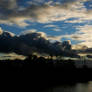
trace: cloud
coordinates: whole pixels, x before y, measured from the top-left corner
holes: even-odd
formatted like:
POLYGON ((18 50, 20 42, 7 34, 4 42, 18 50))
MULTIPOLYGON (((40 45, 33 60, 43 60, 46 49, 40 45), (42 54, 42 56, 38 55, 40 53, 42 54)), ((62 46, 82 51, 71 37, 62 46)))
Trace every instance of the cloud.
POLYGON ((43 1, 39 0, 38 1, 36 0, 29 0, 33 3, 30 3, 30 5, 22 6, 24 5, 20 5, 17 3, 22 2, 23 4, 23 0, 0 0, 0 23, 10 24, 13 25, 11 24, 16 24, 23 27, 24 26, 28 26, 29 24, 24 20, 27 20, 33 22, 38 22, 43 23, 56 21, 60 21, 65 20, 71 18, 78 18, 78 20, 82 20, 84 23, 84 21, 88 21, 92 19, 92 15, 91 17, 92 12, 91 10, 87 10, 84 4, 86 2, 91 0, 63 0, 60 2, 59 0, 56 2, 51 2, 51 0, 49 1, 41 0, 43 1))
MULTIPOLYGON (((60 55, 67 56, 71 56, 70 54, 70 50, 72 54, 72 52, 71 45, 69 41, 59 42, 50 42, 46 34, 42 32, 31 32, 24 34, 18 35, 18 36, 13 34, 13 33, 5 31, 3 31, 3 32, 0 36, 0 52, 3 53, 12 53, 12 52, 22 55, 29 55, 33 53, 37 53, 42 54, 44 53, 50 55, 60 55)), ((73 55, 75 55, 74 53, 73 55)))
POLYGON ((7 52, 12 51, 12 39, 14 36, 14 34, 10 32, 5 31, 4 33, 3 30, 1 35, 0 33, 0 52, 7 52))
POLYGON ((15 53, 8 53, 10 54, 5 53, 1 53, 0 56, 0 60, 4 60, 9 59, 13 60, 17 59, 24 60, 26 57, 22 55, 19 55, 15 53))
POLYGON ((45 25, 44 28, 52 28, 51 32, 52 31, 55 31, 58 32, 62 30, 56 25, 45 25))
POLYGON ((57 28, 59 26, 53 25, 49 24, 51 25, 45 25, 44 28, 57 28))
POLYGON ((51 31, 55 31, 58 32, 62 30, 59 28, 55 28, 51 31))
POLYGON ((27 30, 20 33, 20 35, 23 35, 36 32, 38 31, 35 29, 30 29, 32 30, 27 30))
POLYGON ((0 35, 2 35, 3 31, 0 27, 0 35))
POLYGON ((77 44, 79 45, 74 45, 73 44, 72 49, 79 50, 84 50, 89 48, 85 45, 83 45, 77 44))
POLYGON ((85 40, 81 43, 79 44, 87 45, 88 47, 92 47, 92 35, 91 37, 92 31, 92 25, 84 25, 86 26, 81 26, 77 29, 79 29, 81 33, 84 33, 79 35, 80 39, 78 40, 85 40))
POLYGON ((81 45, 85 45, 90 48, 91 46, 92 48, 92 35, 91 37, 92 31, 92 25, 86 25, 82 26, 76 26, 77 33, 76 31, 74 34, 68 35, 62 35, 62 37, 71 38, 73 40, 81 41, 81 42, 77 44, 81 45))
POLYGON ((48 39, 54 41, 61 41, 62 37, 62 35, 58 36, 48 36, 48 39))

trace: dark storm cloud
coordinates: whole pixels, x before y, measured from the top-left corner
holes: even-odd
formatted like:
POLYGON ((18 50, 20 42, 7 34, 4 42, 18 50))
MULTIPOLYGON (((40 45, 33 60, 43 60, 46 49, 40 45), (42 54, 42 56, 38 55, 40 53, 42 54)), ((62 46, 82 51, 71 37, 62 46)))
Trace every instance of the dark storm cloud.
POLYGON ((65 41, 61 43, 62 42, 55 42, 51 43, 42 33, 38 32, 39 33, 35 32, 31 33, 23 34, 19 36, 14 35, 13 33, 8 32, 4 31, 6 32, 0 32, 1 33, 0 36, 0 52, 7 53, 14 52, 18 54, 25 55, 29 55, 35 52, 41 54, 45 53, 43 54, 53 55, 60 55, 67 56, 71 56, 72 51, 71 49, 71 45, 69 41, 65 41), (70 52, 71 50, 71 54, 70 52))

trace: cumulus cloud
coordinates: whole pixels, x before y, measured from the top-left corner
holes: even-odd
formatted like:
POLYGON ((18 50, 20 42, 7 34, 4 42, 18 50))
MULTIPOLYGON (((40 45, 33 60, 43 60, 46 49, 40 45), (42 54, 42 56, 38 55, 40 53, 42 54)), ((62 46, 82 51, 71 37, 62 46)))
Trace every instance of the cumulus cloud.
MULTIPOLYGON (((59 55, 68 56, 72 55, 70 53, 70 50, 72 53, 71 44, 69 41, 59 42, 50 42, 45 33, 41 32, 31 32, 24 34, 19 35, 19 36, 13 34, 13 33, 5 31, 2 31, 2 34, 0 36, 0 52, 7 53, 13 52, 18 54, 25 55, 29 55, 35 53, 43 54, 44 53, 50 55, 59 55)), ((74 53, 73 55, 75 55, 74 53)))

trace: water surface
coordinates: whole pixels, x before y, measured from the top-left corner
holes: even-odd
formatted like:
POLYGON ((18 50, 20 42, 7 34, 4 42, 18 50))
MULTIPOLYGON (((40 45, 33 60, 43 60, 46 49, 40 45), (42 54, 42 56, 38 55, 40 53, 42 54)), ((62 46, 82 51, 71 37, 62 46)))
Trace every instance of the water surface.
POLYGON ((73 85, 63 85, 55 87, 50 88, 44 91, 45 92, 92 92, 92 81, 91 81, 87 83, 77 83, 73 85))

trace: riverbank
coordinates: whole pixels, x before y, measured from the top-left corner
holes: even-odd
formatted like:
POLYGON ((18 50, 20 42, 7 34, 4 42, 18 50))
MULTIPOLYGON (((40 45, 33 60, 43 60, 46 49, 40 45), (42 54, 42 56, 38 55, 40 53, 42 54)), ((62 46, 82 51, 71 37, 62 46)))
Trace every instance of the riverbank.
POLYGON ((1 77, 2 77, 0 81, 3 81, 4 85, 9 85, 8 83, 14 84, 11 86, 15 87, 28 90, 28 89, 32 91, 33 92, 39 92, 37 91, 41 92, 41 91, 55 86, 62 85, 75 85, 77 83, 87 83, 87 82, 92 80, 92 74, 91 76, 92 70, 92 68, 89 68, 85 66, 82 68, 76 68, 74 62, 70 60, 64 61, 59 61, 55 62, 52 60, 46 60, 42 58, 38 59, 35 58, 31 60, 24 60, 26 61, 18 60, 14 60, 12 61, 8 60, 4 61, 0 61, 0 73, 1 77), (16 87, 15 85, 16 83, 16 87))

